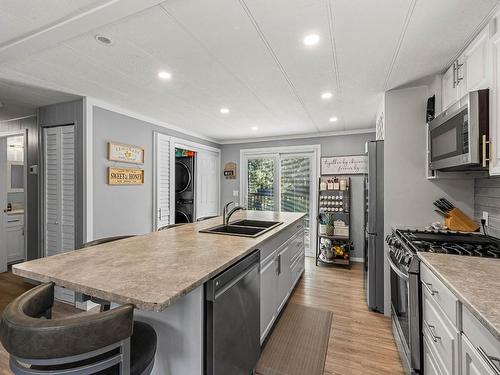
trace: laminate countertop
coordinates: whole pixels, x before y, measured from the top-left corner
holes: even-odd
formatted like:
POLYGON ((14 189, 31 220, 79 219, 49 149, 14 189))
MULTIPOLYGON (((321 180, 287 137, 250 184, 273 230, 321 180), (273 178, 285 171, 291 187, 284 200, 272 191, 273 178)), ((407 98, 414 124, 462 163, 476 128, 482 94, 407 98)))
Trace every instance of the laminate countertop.
POLYGON ((239 211, 233 215, 231 221, 243 218, 284 222, 284 223, 256 238, 203 233, 199 231, 222 223, 222 217, 215 218, 126 239, 14 265, 12 269, 14 274, 41 282, 51 281, 60 286, 82 293, 121 304, 130 303, 143 310, 162 311, 179 298, 190 292, 256 249, 262 243, 287 228, 295 224, 305 216, 301 213, 239 211))
POLYGON ((500 339, 500 259, 476 257, 418 252, 418 256, 469 310, 499 341, 500 339))

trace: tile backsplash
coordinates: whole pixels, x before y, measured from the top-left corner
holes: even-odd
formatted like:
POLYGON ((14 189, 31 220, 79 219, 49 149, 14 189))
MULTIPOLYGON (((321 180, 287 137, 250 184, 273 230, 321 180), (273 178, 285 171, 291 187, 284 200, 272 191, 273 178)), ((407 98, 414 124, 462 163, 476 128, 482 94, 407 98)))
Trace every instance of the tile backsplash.
POLYGON ((475 180, 475 190, 474 194, 475 202, 475 217, 478 222, 482 219, 483 211, 488 212, 489 216, 488 234, 492 235, 496 237, 500 237, 500 177, 492 177, 490 178, 479 178, 475 180))

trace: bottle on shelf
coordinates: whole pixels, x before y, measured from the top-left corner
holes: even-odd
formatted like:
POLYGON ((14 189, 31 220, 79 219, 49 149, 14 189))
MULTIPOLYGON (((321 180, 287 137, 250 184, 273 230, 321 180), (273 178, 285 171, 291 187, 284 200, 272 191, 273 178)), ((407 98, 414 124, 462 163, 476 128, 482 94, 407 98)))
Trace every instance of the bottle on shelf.
POLYGON ((333 183, 333 190, 340 190, 340 186, 339 179, 336 177, 335 176, 333 183))
POLYGON ((321 181, 320 186, 320 190, 322 191, 326 191, 327 189, 327 183, 325 181, 321 181))
POLYGON ((341 179, 340 182, 340 189, 341 191, 345 191, 347 188, 347 180, 345 179, 341 179))
POLYGON ((329 178, 327 185, 327 189, 330 190, 334 190, 334 183, 331 178, 330 180, 329 178))

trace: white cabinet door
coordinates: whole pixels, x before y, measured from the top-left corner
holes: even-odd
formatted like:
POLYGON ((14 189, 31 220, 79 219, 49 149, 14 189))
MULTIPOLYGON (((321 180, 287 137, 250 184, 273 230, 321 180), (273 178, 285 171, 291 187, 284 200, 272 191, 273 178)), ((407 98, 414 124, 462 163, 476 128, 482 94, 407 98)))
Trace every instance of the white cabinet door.
POLYGON ((428 375, 443 375, 437 363, 435 358, 435 354, 432 351, 429 344, 428 343, 426 338, 423 338, 423 354, 425 374, 428 375))
POLYGON ((171 138, 161 133, 155 133, 154 138, 155 136, 155 173, 154 177, 155 181, 155 209, 154 216, 155 230, 170 224, 171 208, 170 202, 171 198, 170 184, 171 178, 171 138))
POLYGON ((443 111, 449 107, 453 103, 458 100, 458 89, 456 86, 456 78, 455 65, 453 65, 444 73, 442 81, 442 109, 443 111))
POLYGON ((277 307, 277 313, 279 313, 284 306, 290 294, 291 274, 291 265, 290 263, 291 259, 290 255, 291 251, 291 244, 288 242, 285 246, 279 249, 277 260, 278 262, 278 292, 276 305, 277 307))
POLYGON ((44 211, 44 243, 45 255, 48 256, 74 250, 75 245, 75 144, 74 125, 44 128, 44 211))
POLYGON ((489 47, 488 38, 488 27, 485 30, 481 32, 465 51, 463 55, 463 64, 461 71, 464 71, 464 79, 466 88, 466 92, 489 87, 489 72, 488 45, 489 47))
POLYGON ((260 292, 261 304, 260 309, 261 323, 260 335, 261 333, 261 343, 264 341, 272 326, 277 316, 276 303, 276 294, 278 282, 277 267, 277 261, 274 253, 265 264, 263 264, 260 272, 261 278, 260 292))
POLYGON ((24 229, 23 218, 22 216, 12 215, 13 216, 8 216, 7 221, 6 235, 7 257, 7 262, 15 262, 24 260, 24 229))
POLYGON ((217 153, 208 151, 201 150, 196 153, 196 180, 195 191, 196 204, 195 208, 196 212, 196 219, 209 216, 217 216, 219 212, 219 186, 220 182, 219 167, 219 156, 217 153))
POLYGON ((462 353, 461 357, 462 361, 462 375, 496 375, 497 373, 492 367, 492 366, 488 364, 486 360, 482 358, 479 352, 470 342, 465 335, 462 334, 462 353))
POLYGON ((500 175, 500 94, 500 32, 492 38, 490 46, 491 51, 492 71, 490 90, 491 115, 490 134, 490 175, 500 175))

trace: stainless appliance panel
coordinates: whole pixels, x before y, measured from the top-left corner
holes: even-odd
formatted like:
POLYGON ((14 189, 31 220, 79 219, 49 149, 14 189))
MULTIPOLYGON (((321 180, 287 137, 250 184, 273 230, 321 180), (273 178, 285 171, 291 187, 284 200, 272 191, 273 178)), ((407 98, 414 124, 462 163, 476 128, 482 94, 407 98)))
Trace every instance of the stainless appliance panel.
POLYGON ((260 355, 260 278, 259 274, 260 252, 256 251, 223 273, 206 283, 206 374, 211 375, 247 375, 252 373, 260 355))
POLYGON ((366 148, 368 156, 368 173, 365 183, 365 275, 365 285, 367 296, 368 307, 372 310, 382 312, 384 308, 384 204, 384 179, 383 174, 384 154, 383 141, 373 141, 366 144, 366 148))
POLYGON ((430 168, 441 170, 479 170, 484 169, 482 165, 482 148, 487 146, 481 144, 483 135, 489 138, 489 92, 487 89, 469 92, 460 102, 466 102, 461 107, 444 111, 429 123, 430 157, 430 168))

